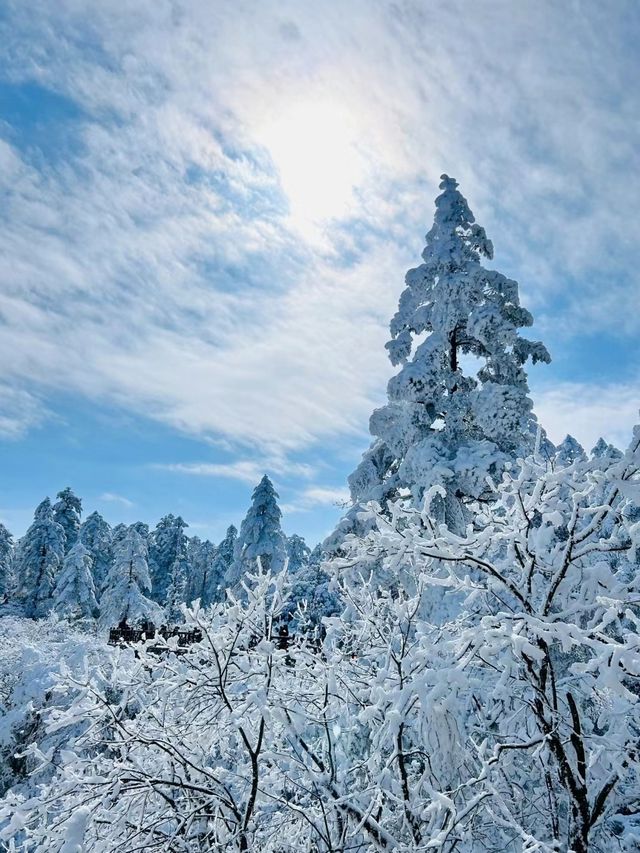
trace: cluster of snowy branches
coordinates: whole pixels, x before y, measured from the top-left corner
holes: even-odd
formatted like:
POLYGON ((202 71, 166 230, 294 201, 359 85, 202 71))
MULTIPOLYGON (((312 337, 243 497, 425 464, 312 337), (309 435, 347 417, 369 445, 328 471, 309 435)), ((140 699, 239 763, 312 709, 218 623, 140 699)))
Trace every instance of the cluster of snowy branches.
POLYGON ((550 460, 538 451, 508 472, 462 536, 434 520, 429 509, 437 490, 427 495, 421 511, 395 502, 388 513, 370 505, 370 532, 363 538, 352 536, 330 566, 341 613, 324 620, 324 636, 302 631, 288 649, 278 649, 274 629, 287 611, 292 582, 286 571, 246 576, 242 595, 209 608, 186 611, 187 620, 201 629, 205 640, 180 657, 159 658, 147 649, 118 651, 84 672, 62 671, 57 689, 74 700, 48 711, 46 732, 74 731, 73 745, 63 753, 35 749, 45 780, 37 792, 15 789, 4 801, 4 838, 24 850, 59 851, 74 842, 92 850, 234 851, 467 851, 633 851, 640 845, 640 780, 636 769, 640 727, 640 587, 638 583, 640 428, 626 454, 610 452, 565 463, 561 451, 550 460), (397 583, 379 583, 379 572, 397 583))
POLYGON ((0 524, 0 585, 7 602, 17 605, 15 611, 33 618, 42 618, 54 610, 61 618, 88 622, 96 618, 105 629, 124 621, 132 625, 149 621, 156 623, 180 620, 182 604, 198 601, 205 607, 224 598, 227 589, 239 588, 245 572, 255 570, 259 561, 277 571, 289 564, 291 573, 299 576, 300 587, 309 586, 308 575, 318 573, 319 551, 312 558, 310 550, 299 536, 286 537, 281 528, 281 513, 277 503, 278 494, 266 475, 254 490, 252 504, 239 532, 231 525, 219 545, 186 535, 187 524, 181 517, 170 514, 162 518, 152 531, 142 522, 112 527, 95 511, 81 522, 82 502, 68 487, 60 493, 54 506, 47 497, 37 508, 33 524, 15 546, 9 532, 0 524))

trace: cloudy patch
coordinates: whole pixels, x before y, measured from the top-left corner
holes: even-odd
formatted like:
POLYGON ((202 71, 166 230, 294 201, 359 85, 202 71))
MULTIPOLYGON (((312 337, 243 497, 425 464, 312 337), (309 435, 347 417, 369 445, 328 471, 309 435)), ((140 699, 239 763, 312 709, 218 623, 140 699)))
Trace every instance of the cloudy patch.
POLYGON ((110 492, 104 492, 98 496, 98 500, 109 503, 117 504, 126 508, 131 508, 136 504, 124 496, 110 492))
POLYGON ((539 390, 535 397, 537 415, 554 443, 560 443, 568 433, 577 439, 587 451, 591 450, 600 437, 622 449, 626 449, 631 440, 633 427, 640 422, 640 380, 636 382, 599 384, 579 383, 564 383, 539 390))
POLYGON ((311 486, 297 493, 292 501, 282 505, 282 512, 287 513, 305 513, 321 507, 330 507, 343 509, 352 504, 349 489, 341 487, 311 486))
POLYGON ((31 429, 42 424, 46 420, 48 413, 41 401, 26 390, 0 384, 0 439, 17 440, 21 438, 31 429))

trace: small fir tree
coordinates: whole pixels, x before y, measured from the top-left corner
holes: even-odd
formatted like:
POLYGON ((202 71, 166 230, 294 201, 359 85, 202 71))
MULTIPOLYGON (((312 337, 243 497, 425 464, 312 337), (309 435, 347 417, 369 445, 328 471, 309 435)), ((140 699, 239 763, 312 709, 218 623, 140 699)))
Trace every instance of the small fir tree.
POLYGON ((98 512, 93 512, 86 519, 80 528, 79 539, 88 551, 91 558, 93 579, 96 593, 99 597, 104 589, 107 577, 113 561, 113 534, 110 526, 98 512))
POLYGON ((148 597, 151 587, 151 582, 148 561, 147 544, 136 528, 132 526, 118 544, 114 556, 114 560, 108 576, 105 590, 100 600, 100 619, 104 628, 114 627, 124 620, 132 626, 148 620, 158 624, 162 619, 162 612, 158 605, 148 597))
POLYGON ((190 565, 187 553, 187 544, 186 537, 184 543, 180 548, 170 569, 170 580, 167 592, 167 596, 166 611, 168 619, 172 622, 180 621, 182 617, 181 607, 187 602, 188 588, 190 581, 190 565))
POLYGON ((149 564, 151 572, 153 597, 159 603, 163 605, 167 602, 168 591, 172 578, 172 570, 178 556, 185 552, 187 547, 187 538, 184 531, 188 526, 181 517, 169 514, 159 520, 159 522, 149 539, 149 564))
POLYGON ((53 512, 54 520, 61 525, 65 533, 65 553, 68 553, 76 543, 81 525, 82 504, 81 499, 77 497, 69 487, 67 487, 57 494, 58 501, 53 505, 53 512))
POLYGON ((567 435, 557 448, 555 456, 555 461, 557 465, 564 466, 570 465, 578 461, 584 461, 586 458, 586 454, 583 448, 577 440, 572 435, 567 435))
POLYGON ((217 547, 208 540, 202 541, 197 537, 193 537, 189 540, 188 551, 188 559, 190 574, 190 581, 187 594, 187 601, 192 602, 198 599, 203 607, 208 607, 217 597, 217 588, 221 581, 221 577, 217 575, 215 568, 217 553, 217 547))
POLYGON ((58 615, 71 620, 98 618, 98 607, 93 576, 91 554, 81 541, 77 541, 65 557, 62 568, 57 577, 54 593, 54 608, 58 615))
POLYGON ((311 551, 304 538, 294 533, 291 537, 287 537, 286 541, 287 559, 288 557, 287 567, 290 575, 294 575, 300 572, 308 564, 311 553, 311 551))
POLYGON ((281 513, 277 503, 278 496, 268 476, 265 475, 253 492, 251 507, 242 523, 234 551, 234 561, 226 581, 227 588, 235 588, 247 572, 254 572, 258 567, 258 559, 264 571, 278 572, 284 567, 286 559, 286 541, 280 525, 281 513))
POLYGON ((13 537, 7 528, 0 522, 0 597, 5 599, 11 594, 13 587, 13 568, 14 546, 13 537))
POLYGON ((32 617, 42 617, 51 609, 53 591, 57 575, 63 561, 65 550, 65 533, 63 527, 55 521, 52 507, 49 498, 45 498, 35 511, 34 521, 25 535, 20 541, 16 557, 16 570, 18 589, 18 599, 23 604, 25 615, 32 617))
POLYGON ((601 436, 591 452, 592 458, 601 460, 606 463, 612 460, 621 458, 623 454, 620 450, 613 445, 606 442, 601 436))
POLYGON ((230 525, 227 530, 224 538, 218 545, 212 568, 211 577, 208 587, 208 595, 210 603, 216 603, 223 600, 225 595, 225 590, 230 579, 238 533, 237 529, 234 525, 230 525))

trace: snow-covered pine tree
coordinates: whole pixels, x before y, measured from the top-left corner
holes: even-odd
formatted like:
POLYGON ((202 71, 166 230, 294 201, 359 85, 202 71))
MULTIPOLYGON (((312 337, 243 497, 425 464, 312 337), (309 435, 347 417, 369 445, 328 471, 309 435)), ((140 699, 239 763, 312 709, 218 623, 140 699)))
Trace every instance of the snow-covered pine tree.
POLYGON ((183 530, 189 525, 180 517, 169 514, 160 519, 155 529, 149 537, 149 565, 151 573, 153 598, 162 605, 166 604, 168 591, 171 580, 172 568, 179 554, 187 549, 187 538, 183 530))
POLYGON ((252 504, 242 523, 234 551, 234 561, 224 583, 228 589, 236 587, 247 572, 256 572, 259 557, 263 570, 276 573, 284 567, 286 559, 286 541, 280 525, 281 512, 277 502, 278 496, 269 477, 265 475, 253 491, 252 504))
POLYGON ((205 568, 204 563, 200 560, 200 556, 204 542, 197 536, 187 537, 187 552, 188 558, 191 568, 189 580, 189 585, 186 591, 186 601, 191 602, 201 597, 202 579, 205 568))
POLYGON ((98 512, 94 510, 86 519, 81 526, 79 534, 79 539, 88 551, 91 558, 93 577, 96 595, 100 596, 104 588, 110 567, 113 561, 112 531, 110 526, 98 512))
POLYGON ((112 529, 112 547, 114 551, 119 543, 123 541, 127 534, 129 529, 129 526, 123 523, 117 523, 112 529))
POLYGON ((600 437, 591 452, 592 458, 607 461, 621 458, 623 454, 620 450, 600 437))
POLYGON ((527 376, 523 367, 527 360, 549 362, 551 358, 543 344, 520 337, 517 329, 533 324, 531 314, 519 305, 518 283, 484 267, 481 260, 493 258, 493 246, 475 220, 455 180, 443 174, 432 230, 427 234, 422 265, 407 272, 405 288, 390 327, 392 337, 387 346, 391 363, 402 367, 388 384, 388 404, 373 413, 369 425, 375 440, 349 479, 353 501, 359 504, 375 499, 385 505, 388 498, 407 489, 419 503, 427 489, 439 485, 446 496, 440 503, 439 512, 453 529, 464 527, 464 502, 488 495, 487 477, 498 480, 506 459, 532 448, 536 432, 536 421, 528 394, 527 376))
POLYGON ((0 522, 0 599, 5 598, 11 594, 13 586, 13 564, 14 548, 13 537, 7 528, 0 522))
POLYGON ((70 620, 98 618, 98 607, 92 569, 92 558, 89 551, 79 539, 65 557, 62 567, 57 577, 54 592, 54 610, 62 617, 70 620))
MULTIPOLYGON (((312 552, 306 554, 306 558, 302 563, 294 564, 294 571, 290 568, 292 588, 289 596, 290 600, 287 612, 293 620, 293 631, 298 627, 299 606, 304 608, 303 622, 316 626, 320 624, 323 617, 336 615, 341 609, 341 605, 338 594, 332 589, 331 578, 325 569, 324 555, 321 546, 317 545, 312 552)), ((289 542, 295 537, 289 537, 289 542)), ((291 568, 291 557, 289 565, 291 568)))
POLYGON ((16 554, 17 599, 23 604, 25 615, 32 617, 45 616, 52 606, 52 595, 57 575, 63 561, 65 550, 65 533, 62 525, 55 521, 52 507, 49 498, 45 498, 36 509, 33 522, 19 543, 16 554))
MULTIPOLYGON (((149 545, 150 532, 149 525, 146 523, 141 521, 137 521, 132 523, 129 527, 135 529, 145 542, 149 545)), ((129 529, 127 526, 127 530, 129 529)))
POLYGON ((555 461, 557 465, 564 466, 570 465, 577 461, 582 461, 586 459, 586 454, 581 444, 572 436, 568 434, 562 442, 558 445, 555 456, 555 461))
POLYGON ((234 525, 230 525, 227 530, 225 536, 217 547, 212 569, 210 582, 208 586, 208 595, 210 603, 215 603, 224 600, 226 587, 231 576, 231 570, 234 560, 235 549, 238 535, 237 529, 234 525))
POLYGON ((185 541, 179 548, 170 570, 170 581, 167 591, 166 608, 167 619, 171 622, 176 622, 182 620, 181 608, 187 601, 191 570, 187 552, 187 542, 185 536, 185 541))
POLYGON ((296 533, 286 538, 286 548, 288 561, 287 566, 290 575, 295 575, 307 565, 311 554, 311 550, 304 539, 296 533))
POLYGON ((136 528, 132 525, 116 547, 113 563, 109 572, 105 589, 100 600, 100 622, 105 629, 118 625, 123 620, 133 627, 145 620, 149 620, 157 624, 163 620, 162 609, 147 596, 151 588, 151 581, 148 563, 148 553, 147 544, 136 528))
POLYGON ((187 602, 193 602, 200 599, 201 606, 208 607, 217 596, 217 587, 221 581, 220 576, 216 576, 215 565, 217 550, 216 546, 208 540, 203 541, 196 537, 192 537, 189 541, 187 554, 190 567, 190 581, 187 593, 187 602))
POLYGON ((69 487, 67 487, 57 494, 58 501, 53 505, 53 516, 55 521, 61 525, 65 533, 65 553, 68 553, 75 544, 77 540, 81 524, 82 504, 81 499, 77 497, 69 487))

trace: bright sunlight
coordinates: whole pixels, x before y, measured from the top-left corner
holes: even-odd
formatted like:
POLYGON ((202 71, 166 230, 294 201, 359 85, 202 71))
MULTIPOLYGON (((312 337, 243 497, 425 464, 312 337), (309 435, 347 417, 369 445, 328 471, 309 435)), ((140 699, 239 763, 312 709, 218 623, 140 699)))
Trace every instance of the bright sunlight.
POLYGON ((346 215, 351 205, 353 190, 364 178, 365 160, 358 146, 358 122, 344 104, 336 104, 329 100, 308 100, 294 102, 274 118, 265 123, 259 132, 260 141, 269 151, 279 174, 283 190, 289 200, 291 217, 301 225, 346 215))

